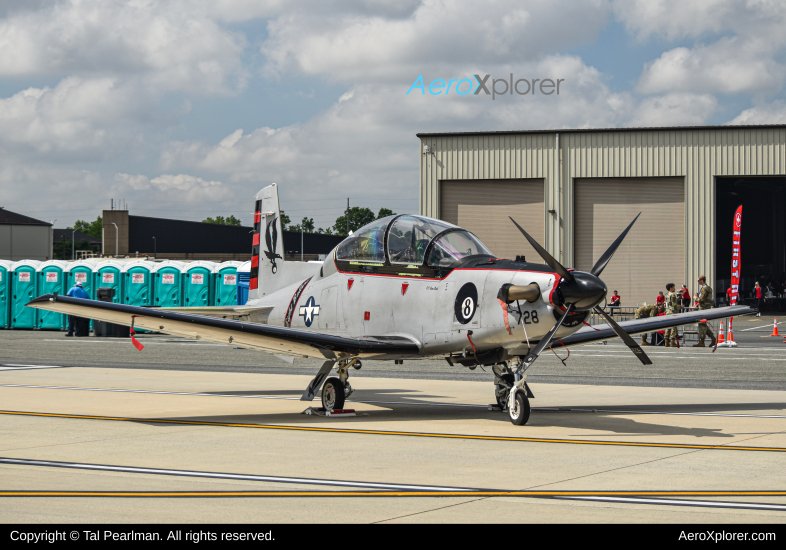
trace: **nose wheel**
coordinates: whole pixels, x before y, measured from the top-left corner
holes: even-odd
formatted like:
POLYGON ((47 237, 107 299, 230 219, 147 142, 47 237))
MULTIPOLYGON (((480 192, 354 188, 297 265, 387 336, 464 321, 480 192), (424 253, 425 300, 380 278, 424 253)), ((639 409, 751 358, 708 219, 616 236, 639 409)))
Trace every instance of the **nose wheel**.
POLYGON ((522 391, 517 391, 515 398, 508 410, 510 421, 515 425, 523 425, 527 423, 530 415, 531 409, 528 397, 522 391))

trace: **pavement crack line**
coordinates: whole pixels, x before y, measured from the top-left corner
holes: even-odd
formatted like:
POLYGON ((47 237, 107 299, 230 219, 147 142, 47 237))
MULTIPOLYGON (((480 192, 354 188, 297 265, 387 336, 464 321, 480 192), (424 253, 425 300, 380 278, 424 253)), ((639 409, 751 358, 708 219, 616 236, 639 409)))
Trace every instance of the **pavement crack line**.
POLYGON ((307 485, 334 486, 405 491, 436 492, 472 492, 484 489, 449 487, 422 485, 356 481, 297 477, 218 472, 141 467, 97 464, 0 457, 0 464, 6 464, 39 467, 64 468, 82 470, 186 477, 249 481, 300 484, 307 485))
MULTIPOLYGON (((706 449, 696 449, 688 451, 654 459, 593 473, 534 486, 518 490, 519 491, 530 491, 535 489, 595 476, 648 464, 686 455, 697 453, 706 449)), ((372 523, 381 523, 391 521, 408 517, 412 517, 438 511, 444 509, 470 504, 505 495, 495 495, 493 496, 485 496, 459 503, 434 508, 400 516, 377 521, 372 523)), ((785 433, 784 432, 773 432, 766 434, 761 434, 742 440, 746 441, 770 435, 785 433)), ((557 497, 553 496, 552 499, 569 500, 575 499, 564 497, 557 497)), ((652 504, 652 501, 643 502, 643 504, 652 504)), ((733 503, 737 508, 738 503, 733 503)), ((670 505, 666 503, 662 505, 670 505)))

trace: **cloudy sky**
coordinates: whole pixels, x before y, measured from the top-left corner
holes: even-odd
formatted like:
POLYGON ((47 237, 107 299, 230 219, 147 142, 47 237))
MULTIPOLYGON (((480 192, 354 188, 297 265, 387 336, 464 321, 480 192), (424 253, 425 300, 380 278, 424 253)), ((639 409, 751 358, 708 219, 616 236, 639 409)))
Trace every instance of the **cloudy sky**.
POLYGON ((273 181, 281 185, 282 207, 295 219, 314 217, 317 227, 329 227, 347 203, 404 212, 417 212, 419 147, 416 132, 761 123, 785 123, 784 81, 786 75, 786 2, 775 0, 607 0, 577 1, 325 0, 308 2, 291 0, 0 0, 0 206, 66 227, 78 219, 94 219, 114 199, 125 199, 132 214, 198 220, 213 215, 235 215, 250 225, 253 193, 273 181), (558 96, 430 95, 407 91, 422 73, 424 81, 472 78, 473 73, 506 79, 512 72, 515 78, 564 79, 558 96))

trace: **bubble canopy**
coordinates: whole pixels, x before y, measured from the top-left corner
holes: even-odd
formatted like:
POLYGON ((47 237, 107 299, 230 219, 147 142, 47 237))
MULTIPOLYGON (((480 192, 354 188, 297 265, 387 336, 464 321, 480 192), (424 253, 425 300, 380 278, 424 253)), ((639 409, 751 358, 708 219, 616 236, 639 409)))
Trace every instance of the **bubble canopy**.
POLYGON ((336 260, 362 264, 381 265, 389 264, 412 267, 426 266, 436 268, 445 268, 468 256, 481 254, 493 255, 472 233, 447 222, 421 216, 409 215, 394 215, 377 220, 363 227, 342 242, 336 249, 336 260))

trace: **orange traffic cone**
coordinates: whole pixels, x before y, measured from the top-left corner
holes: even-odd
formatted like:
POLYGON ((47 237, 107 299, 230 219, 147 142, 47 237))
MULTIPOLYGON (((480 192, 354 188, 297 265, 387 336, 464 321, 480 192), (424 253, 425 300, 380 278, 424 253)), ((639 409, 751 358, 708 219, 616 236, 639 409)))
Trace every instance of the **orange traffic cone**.
POLYGON ((777 318, 775 318, 774 322, 774 326, 773 333, 769 336, 780 336, 778 332, 777 318))
POLYGON ((732 324, 733 318, 730 318, 729 323, 728 332, 728 336, 727 340, 728 342, 732 342, 734 341, 733 336, 733 331, 732 324))
POLYGON ((724 334, 724 328, 722 320, 720 323, 719 334, 717 341, 718 344, 724 343, 726 340, 724 334))

